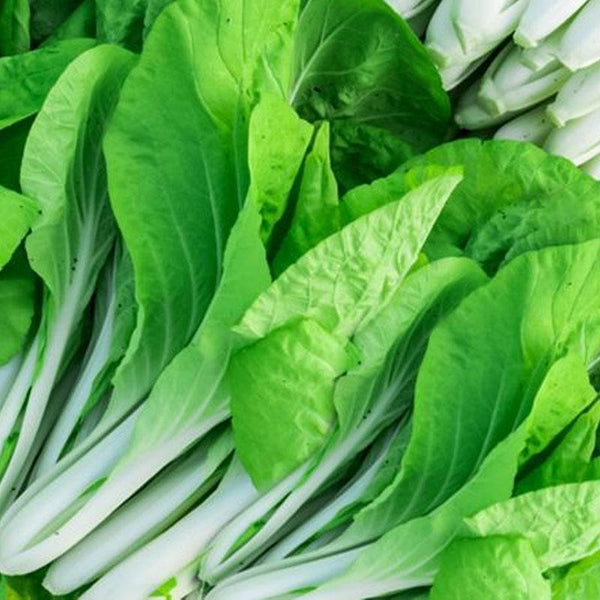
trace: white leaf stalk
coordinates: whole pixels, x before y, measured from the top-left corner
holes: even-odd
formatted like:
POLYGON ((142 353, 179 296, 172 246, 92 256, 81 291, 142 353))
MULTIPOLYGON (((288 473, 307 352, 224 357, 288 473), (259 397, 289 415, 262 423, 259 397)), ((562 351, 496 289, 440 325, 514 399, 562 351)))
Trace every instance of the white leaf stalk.
POLYGON ((102 577, 80 596, 80 600, 105 600, 109 598, 123 598, 129 600, 145 600, 156 589, 198 558, 212 538, 236 515, 258 497, 258 493, 238 461, 234 460, 218 488, 210 497, 163 533, 122 561, 102 577))
POLYGON ((10 518, 4 519, 0 525, 0 571, 6 574, 19 574, 31 572, 26 559, 23 564, 23 555, 32 544, 35 548, 35 540, 41 538, 50 529, 49 539, 52 543, 52 532, 59 529, 61 523, 68 519, 72 511, 78 508, 77 499, 81 503, 85 502, 87 490, 92 486, 102 481, 117 462, 128 443, 135 421, 132 415, 83 456, 81 460, 69 466, 41 490, 37 490, 34 483, 31 489, 38 493, 26 497, 27 502, 17 502, 11 507, 10 518))
POLYGON ((577 72, 572 75, 558 93, 555 100, 548 108, 548 113, 553 122, 559 127, 565 126, 567 122, 587 115, 600 107, 600 63, 577 72))
POLYGON ((465 54, 478 57, 488 52, 492 45, 497 45, 513 33, 527 5, 530 0, 488 0, 484 3, 479 0, 455 0, 452 13, 452 20, 465 54))
MULTIPOLYGON (((72 480, 84 467, 87 456, 75 462, 71 467, 54 479, 28 500, 15 517, 8 520, 0 531, 0 570, 7 573, 22 574, 33 572, 47 565, 72 548, 105 520, 119 507, 163 469, 219 424, 228 416, 224 410, 194 428, 186 430, 150 451, 127 462, 111 463, 109 472, 103 474, 107 480, 82 503, 76 503, 79 494, 64 495, 59 513, 66 513, 68 517, 62 519, 59 525, 46 526, 57 516, 51 513, 44 500, 57 481, 62 481, 68 490, 72 480), (38 529, 29 536, 24 536, 22 530, 23 524, 35 512, 38 529), (12 547, 12 553, 5 554, 2 549, 7 537, 21 540, 12 547)), ((131 438, 131 429, 128 428, 125 441, 116 459, 122 459, 131 438)), ((126 421, 127 426, 138 417, 139 411, 126 421)), ((90 453, 97 451, 95 446, 90 453)))
POLYGON ((512 140, 532 143, 541 146, 545 143, 548 137, 553 129, 553 125, 547 113, 547 105, 542 105, 523 114, 510 121, 498 129, 495 134, 494 139, 512 140))
POLYGON ((227 430, 216 439, 207 440, 150 484, 73 548, 52 564, 45 577, 44 586, 55 595, 68 594, 90 583, 103 574, 136 549, 149 541, 187 512, 206 492, 218 469, 233 450, 231 431, 227 430))
POLYGON ((478 95, 481 102, 491 115, 503 115, 513 112, 518 112, 530 108, 554 95, 568 78, 571 73, 556 59, 540 70, 534 70, 523 64, 521 57, 522 50, 511 42, 494 60, 482 78, 478 95))
POLYGON ((465 67, 488 54, 512 34, 517 25, 528 0, 489 0, 483 3, 479 0, 442 0, 431 21, 427 30, 426 43, 436 64, 441 68, 458 67, 465 67))
POLYGON ((422 37, 425 33, 432 16, 435 10, 438 0, 432 4, 432 2, 422 3, 428 5, 421 8, 421 11, 416 13, 406 20, 413 31, 418 37, 422 37))
MULTIPOLYGON (((298 589, 317 586, 326 582, 345 571, 358 557, 361 549, 348 551, 312 561, 305 564, 294 564, 294 560, 276 570, 260 569, 253 570, 253 575, 243 573, 225 580, 217 586, 206 596, 206 600, 230 600, 237 598, 248 600, 266 600, 272 598, 280 598, 284 595, 298 589)), ((344 595, 337 598, 348 598, 344 595)))
POLYGON ((595 158, 600 152, 600 108, 581 118, 569 121, 564 127, 554 129, 549 136, 544 146, 547 151, 567 158, 577 165, 581 165, 595 158))
POLYGON ((36 477, 46 474, 55 466, 66 447, 69 439, 92 392, 96 379, 101 373, 110 357, 114 322, 117 306, 117 297, 113 286, 108 288, 111 295, 96 338, 91 343, 88 349, 79 378, 45 445, 43 450, 36 464, 36 477))
POLYGON ((514 35, 515 42, 525 48, 533 48, 538 46, 542 40, 557 30, 577 13, 588 0, 530 0, 520 20, 514 35))
POLYGON ((589 0, 577 15, 564 34, 558 53, 558 59, 572 71, 578 70, 589 66, 600 60, 600 38, 598 26, 600 22, 600 0, 589 0))
POLYGON ((458 125, 465 129, 472 130, 479 130, 491 128, 502 124, 510 120, 516 113, 499 114, 493 114, 484 106, 479 97, 480 82, 475 82, 460 98, 455 113, 455 120, 458 125))
POLYGON ((442 79, 443 86, 446 91, 452 90, 469 77, 488 59, 489 55, 486 55, 477 60, 464 66, 445 67, 438 69, 440 75, 442 79))
POLYGON ((521 55, 521 60, 523 64, 534 70, 539 70, 544 68, 557 59, 558 53, 563 36, 569 24, 566 24, 539 43, 536 47, 523 49, 521 55))

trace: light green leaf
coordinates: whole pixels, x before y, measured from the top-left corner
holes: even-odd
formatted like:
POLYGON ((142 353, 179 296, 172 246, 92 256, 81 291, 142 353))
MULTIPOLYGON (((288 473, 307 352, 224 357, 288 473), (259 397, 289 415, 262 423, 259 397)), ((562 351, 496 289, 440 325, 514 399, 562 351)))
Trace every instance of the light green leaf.
POLYGON ((30 11, 28 0, 4 0, 0 5, 0 55, 11 55, 26 52, 30 49, 29 25, 30 11))
POLYGON ((273 269, 278 274, 282 272, 318 243, 341 228, 342 224, 338 200, 337 183, 331 167, 329 148, 329 123, 325 122, 320 125, 311 149, 304 163, 295 209, 291 224, 273 262, 273 269))
POLYGON ((66 40, 57 44, 19 55, 4 58, 0 58, 0 129, 6 127, 38 112, 49 91, 68 64, 78 55, 94 46, 95 41, 86 39, 66 40))
POLYGON ((27 197, 4 188, 0 187, 0 270, 7 263, 21 241, 30 228, 38 213, 38 208, 36 203, 27 197))
POLYGON ((593 402, 597 394, 590 382, 586 363, 582 361, 581 357, 576 350, 559 358, 549 369, 537 393, 536 402, 547 404, 540 408, 540 416, 532 425, 529 434, 526 447, 521 457, 521 464, 525 464, 529 459, 542 451, 586 408, 593 402))
POLYGON ((495 536, 482 539, 462 539, 454 541, 442 554, 440 567, 430 594, 430 600, 533 600, 550 600, 551 596, 550 584, 543 578, 535 553, 527 540, 519 537, 513 538, 495 536))
POLYGON ((433 257, 464 252, 485 266, 487 271, 495 271, 505 258, 510 259, 525 251, 555 245, 579 242, 598 237, 598 232, 594 225, 598 220, 600 184, 580 171, 569 161, 546 153, 533 145, 508 141, 482 141, 474 139, 465 139, 441 146, 406 163, 389 179, 394 180, 408 170, 427 165, 462 165, 465 170, 464 180, 456 190, 443 213, 429 241, 428 250, 433 257))
POLYGON ((596 479, 594 469, 590 463, 596 444, 598 427, 600 422, 600 404, 596 403, 590 410, 582 414, 571 427, 557 446, 547 458, 524 476, 518 483, 516 489, 518 494, 564 483, 578 482, 589 478, 596 479))
POLYGON ((223 276, 203 322, 189 345, 178 354, 162 373, 143 406, 135 427, 132 440, 122 464, 146 450, 178 434, 198 428, 202 432, 202 423, 223 420, 229 415, 229 393, 222 383, 234 342, 229 329, 238 321, 246 308, 270 283, 270 275, 259 231, 261 222, 256 206, 249 200, 241 212, 229 238, 224 258, 223 276))
POLYGON ((336 388, 335 401, 340 423, 340 436, 348 435, 360 426, 361 422, 374 410, 388 412, 396 416, 407 410, 412 403, 416 376, 432 330, 443 317, 448 314, 473 290, 487 282, 487 277, 472 260, 461 258, 448 258, 426 265, 410 274, 397 289, 393 297, 385 307, 355 333, 352 341, 362 356, 361 364, 339 380, 336 388))
MULTIPOLYGON (((346 541, 372 539, 400 522, 431 511, 463 486, 477 471, 485 456, 526 418, 535 403, 552 408, 552 395, 570 412, 565 422, 559 417, 557 427, 562 428, 584 407, 581 403, 574 410, 563 400, 572 394, 568 379, 560 389, 550 385, 538 392, 550 368, 568 350, 585 363, 600 350, 600 330, 595 297, 600 291, 600 277, 595 266, 600 250, 600 242, 590 242, 585 244, 547 249, 518 257, 497 274, 490 283, 474 291, 432 334, 417 380, 412 438, 397 479, 381 498, 361 513, 342 538, 346 541)), ((543 423, 553 431, 558 419, 553 409, 551 416, 543 414, 532 423, 543 423)))
POLYGON ((417 258, 422 244, 448 197, 462 177, 457 171, 430 181, 407 195, 401 200, 383 207, 354 222, 338 233, 328 238, 301 258, 289 269, 250 307, 236 330, 251 340, 266 336, 269 332, 297 318, 308 318, 316 320, 330 332, 343 337, 351 335, 356 329, 384 307, 417 258), (399 228, 404 232, 402 236, 395 235, 399 228))
POLYGON ((566 484, 531 492, 494 505, 465 521, 465 532, 469 537, 506 536, 521 536, 529 541, 540 563, 542 571, 574 562, 600 550, 600 520, 598 516, 600 508, 600 481, 566 484))
POLYGON ((28 266, 26 258, 23 252, 18 251, 10 262, 0 273, 0 366, 6 362, 21 349, 31 326, 34 312, 35 283, 33 275, 28 266))
POLYGON ((51 312, 68 305, 67 309, 78 313, 86 306, 96 278, 114 239, 114 224, 107 196, 105 166, 101 148, 107 118, 115 106, 122 82, 131 69, 134 59, 131 54, 109 46, 103 46, 88 52, 70 65, 59 85, 53 88, 31 129, 27 142, 21 172, 22 191, 38 202, 42 213, 27 241, 27 251, 32 267, 42 278, 50 291, 49 308, 51 312), (94 73, 98 88, 90 85, 90 73, 94 73))
POLYGON ((572 566, 563 578, 559 579, 552 587, 552 600, 596 600, 600 595, 600 553, 595 553, 572 566))
POLYGON ((249 193, 259 207, 262 219, 261 236, 266 245, 271 238, 275 227, 285 212, 288 197, 300 167, 313 132, 312 126, 298 117, 296 113, 283 98, 272 93, 266 93, 253 111, 250 117, 248 158, 250 171, 252 175, 249 193))
POLYGON ((234 355, 228 371, 228 378, 232 394, 231 406, 237 451, 246 469, 259 489, 265 489, 281 479, 318 450, 334 425, 336 413, 333 401, 335 380, 352 366, 353 360, 344 343, 336 338, 315 321, 303 318, 273 331, 266 337, 234 355), (260 433, 260 442, 256 437, 260 433))

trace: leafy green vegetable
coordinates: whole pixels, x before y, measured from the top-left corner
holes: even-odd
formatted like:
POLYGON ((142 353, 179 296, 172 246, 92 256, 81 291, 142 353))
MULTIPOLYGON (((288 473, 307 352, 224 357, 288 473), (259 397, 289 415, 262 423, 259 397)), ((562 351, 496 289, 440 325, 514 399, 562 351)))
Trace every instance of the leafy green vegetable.
POLYGON ((4 0, 0 6, 0 55, 10 55, 25 52, 30 49, 29 21, 30 11, 28 0, 4 0))
POLYGON ((430 596, 431 600, 470 598, 475 599, 501 599, 528 600, 534 598, 542 600, 550 600, 551 596, 550 584, 542 577, 539 563, 530 543, 526 539, 497 536, 492 536, 481 539, 464 539, 454 542, 442 556, 439 572, 436 576, 430 596))

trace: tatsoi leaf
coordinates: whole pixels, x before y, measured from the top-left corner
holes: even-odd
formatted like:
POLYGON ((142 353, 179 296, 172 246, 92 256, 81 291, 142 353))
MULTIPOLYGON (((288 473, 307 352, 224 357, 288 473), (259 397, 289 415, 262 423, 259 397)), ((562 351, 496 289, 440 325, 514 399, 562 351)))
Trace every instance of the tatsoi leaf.
POLYGON ((28 51, 30 46, 29 25, 30 10, 28 0, 4 0, 0 5, 0 55, 10 55, 17 54, 28 51))
POLYGON ((330 139, 329 132, 329 123, 325 122, 320 125, 311 150, 304 163, 294 215, 288 232, 282 243, 274 260, 274 272, 280 273, 297 260, 310 249, 329 235, 341 229, 342 224, 338 200, 337 183, 331 167, 329 148, 330 139))
POLYGON ((0 59, 0 128, 6 127, 38 112, 49 91, 65 68, 75 57, 94 46, 95 41, 86 39, 66 40, 51 46, 23 54, 0 59))
POLYGON ((139 320, 131 344, 115 380, 115 392, 107 416, 121 414, 146 393, 161 370, 192 337, 206 311, 221 277, 226 239, 247 193, 248 177, 246 161, 248 105, 240 95, 242 84, 259 68, 273 68, 260 59, 264 48, 280 34, 284 37, 294 14, 293 3, 210 1, 183 0, 167 7, 152 29, 139 64, 126 83, 105 143, 112 205, 134 265, 139 320))
POLYGON ((238 332, 250 339, 258 339, 265 336, 271 331, 299 317, 314 319, 331 332, 341 336, 347 336, 386 304, 417 258, 421 247, 451 192, 461 179, 460 173, 455 171, 426 183, 397 202, 383 207, 356 221, 325 240, 302 257, 275 282, 250 308, 237 328, 238 332), (403 236, 396 234, 401 228, 403 236))
POLYGON ((596 403, 590 410, 581 415, 567 432, 558 445, 546 459, 523 477, 516 486, 516 493, 522 493, 564 483, 578 482, 590 478, 595 478, 590 463, 596 444, 598 427, 600 422, 600 404, 596 403))
POLYGON ((29 198, 4 188, 0 187, 0 270, 6 264, 25 235, 28 231, 37 215, 37 204, 29 198))
POLYGON ((300 119, 295 112, 284 99, 272 93, 266 93, 250 116, 248 159, 250 171, 253 175, 250 186, 250 194, 260 208, 262 220, 261 235, 264 242, 268 242, 275 226, 285 211, 289 194, 311 138, 313 129, 309 123, 300 119))
POLYGON ((568 570, 565 576, 557 581, 552 587, 552 600, 596 600, 600 595, 600 553, 596 553, 584 559, 577 563, 568 570))
MULTIPOLYGON (((417 379, 412 437, 398 478, 379 502, 374 503, 359 515, 343 537, 346 541, 383 533, 395 524, 430 511, 447 499, 471 478, 488 452, 515 429, 530 412, 534 401, 550 408, 553 402, 535 396, 555 359, 554 355, 565 347, 579 353, 582 361, 586 361, 600 350, 600 330, 595 296, 600 292, 600 274, 595 267, 600 251, 600 242, 590 242, 582 245, 551 248, 518 257, 498 273, 490 283, 474 291, 432 334, 417 379)), ((547 391, 569 398, 570 388, 567 380, 560 391, 550 385, 547 391)), ((553 419, 543 415, 543 423, 552 423, 553 419)))
POLYGON ((34 309, 34 281, 33 274, 29 268, 26 258, 22 252, 17 252, 10 262, 0 273, 0 366, 8 360, 21 348, 31 325, 34 309))
POLYGON ((352 360, 344 343, 334 337, 315 321, 303 319, 271 332, 269 336, 242 350, 233 357, 228 374, 228 378, 232 393, 232 410, 237 452, 258 489, 264 489, 281 479, 318 450, 335 422, 333 395, 335 380, 351 366, 352 360), (258 444, 256 436, 259 431, 261 436, 258 444))
POLYGON ((508 600, 551 600, 550 584, 542 576, 539 564, 531 546, 526 539, 495 536, 483 539, 463 539, 453 542, 442 555, 440 569, 435 578, 433 587, 430 594, 430 600, 508 600))
POLYGON ((148 0, 130 0, 124 3, 120 0, 96 0, 96 5, 98 36, 100 40, 124 46, 135 51, 141 50, 144 19, 148 0))
POLYGON ((540 563, 542 571, 574 562, 600 550, 600 521, 598 517, 600 506, 600 481, 566 484, 531 492, 494 505, 468 519, 465 524, 467 535, 474 537, 485 537, 494 535, 509 536, 522 536, 529 541, 540 563))
POLYGON ((377 0, 308 0, 303 9, 296 33, 294 81, 290 97, 302 116, 309 119, 345 120, 389 130, 421 152, 444 140, 447 133, 450 110, 449 99, 442 89, 440 79, 425 49, 404 21, 386 4, 377 0))

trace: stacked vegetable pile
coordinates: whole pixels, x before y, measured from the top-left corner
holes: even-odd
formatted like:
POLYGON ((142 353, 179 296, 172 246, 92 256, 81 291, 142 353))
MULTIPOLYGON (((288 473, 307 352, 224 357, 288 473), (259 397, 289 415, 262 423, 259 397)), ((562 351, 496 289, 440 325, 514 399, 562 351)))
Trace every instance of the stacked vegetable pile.
POLYGON ((0 570, 6 598, 31 600, 57 598, 145 600, 151 598, 228 600, 397 598, 443 600, 576 600, 597 597, 600 565, 600 403, 600 184, 567 160, 520 141, 449 140, 453 134, 451 103, 429 53, 406 22, 382 0, 228 0, 15 2, 0 5, 0 312, 0 570))
POLYGON ((460 89, 455 119, 460 126, 470 130, 496 129, 496 138, 530 141, 542 146, 550 152, 568 158, 594 176, 600 179, 600 38, 598 26, 600 22, 600 2, 596 0, 496 0, 484 2, 477 0, 389 0, 390 4, 411 21, 418 33, 426 28, 426 42, 439 69, 446 89, 452 89, 467 81, 460 89))

